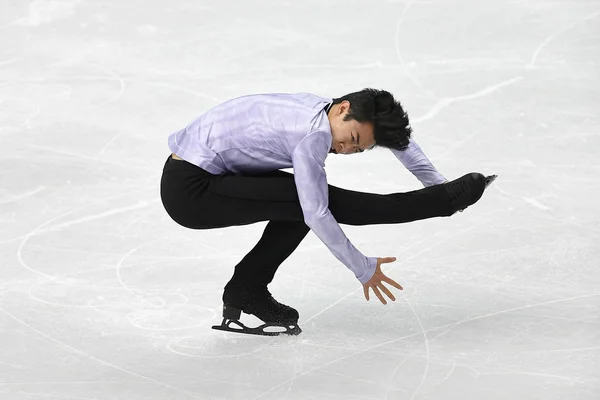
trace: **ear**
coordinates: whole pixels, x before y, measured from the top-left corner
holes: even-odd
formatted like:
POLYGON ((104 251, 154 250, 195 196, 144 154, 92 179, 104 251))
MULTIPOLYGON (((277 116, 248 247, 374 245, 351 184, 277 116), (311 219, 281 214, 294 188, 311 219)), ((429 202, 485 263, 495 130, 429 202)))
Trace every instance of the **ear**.
POLYGON ((350 102, 346 100, 345 100, 341 102, 338 110, 340 114, 344 114, 345 113, 349 110, 350 106, 350 102))

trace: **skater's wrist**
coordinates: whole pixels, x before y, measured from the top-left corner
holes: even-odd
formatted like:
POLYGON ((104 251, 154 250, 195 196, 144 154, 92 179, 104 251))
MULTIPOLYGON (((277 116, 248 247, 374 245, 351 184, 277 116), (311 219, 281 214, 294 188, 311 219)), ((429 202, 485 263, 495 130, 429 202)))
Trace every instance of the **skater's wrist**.
POLYGON ((378 261, 377 257, 366 257, 366 267, 364 270, 360 275, 356 274, 356 277, 362 285, 368 282, 373 276, 376 270, 378 261))

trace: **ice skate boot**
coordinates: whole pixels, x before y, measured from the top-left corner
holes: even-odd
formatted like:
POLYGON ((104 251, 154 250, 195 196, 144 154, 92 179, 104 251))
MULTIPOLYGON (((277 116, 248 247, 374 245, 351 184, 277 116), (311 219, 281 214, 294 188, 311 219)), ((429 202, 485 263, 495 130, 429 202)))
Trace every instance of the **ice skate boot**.
POLYGON ((452 215, 457 211, 462 211, 477 202, 482 196, 484 191, 497 177, 497 175, 491 175, 487 177, 479 173, 470 173, 459 178, 444 185, 449 201, 450 210, 452 215))
POLYGON ((223 296, 223 319, 221 325, 212 326, 213 329, 248 334, 270 336, 276 336, 281 334, 296 335, 302 332, 297 323, 299 316, 298 312, 294 309, 275 300, 266 288, 262 288, 258 290, 250 290, 246 289, 236 290, 226 290, 223 296), (255 328, 245 326, 239 319, 242 312, 254 315, 265 323, 255 328))

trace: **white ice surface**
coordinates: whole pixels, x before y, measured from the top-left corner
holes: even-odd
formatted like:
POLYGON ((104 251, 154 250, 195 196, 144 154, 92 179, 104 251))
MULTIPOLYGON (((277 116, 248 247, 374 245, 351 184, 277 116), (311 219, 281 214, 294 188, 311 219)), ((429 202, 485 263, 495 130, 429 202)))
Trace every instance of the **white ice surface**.
MULTIPOLYGON (((0 399, 40 399, 182 399, 343 399, 360 400, 600 399, 600 0, 307 1, 0 0, 0 399), (168 218, 157 195, 161 170, 168 153, 166 136, 218 102, 243 94, 265 92, 311 92, 334 97, 365 87, 388 88, 404 103, 412 119, 416 139, 441 172, 450 180, 472 170, 500 175, 478 204, 454 217, 393 226, 343 227, 355 245, 368 255, 399 257, 384 270, 406 287, 394 304, 365 303, 360 285, 312 233, 281 268, 271 289, 276 298, 299 309, 303 331, 299 337, 259 338, 216 332, 209 327, 219 321, 220 293, 234 266, 257 240, 265 224, 209 231, 182 229, 168 218)), ((420 185, 386 149, 355 156, 330 158, 327 169, 331 183, 352 189, 383 193, 417 189, 420 185)))

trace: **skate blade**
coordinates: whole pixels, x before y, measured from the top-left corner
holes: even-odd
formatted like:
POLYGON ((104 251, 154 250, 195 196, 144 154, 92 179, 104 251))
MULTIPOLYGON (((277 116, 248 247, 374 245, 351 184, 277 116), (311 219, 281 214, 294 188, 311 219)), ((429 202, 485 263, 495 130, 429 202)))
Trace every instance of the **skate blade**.
POLYGON ((220 325, 212 326, 212 329, 229 332, 247 334, 251 335, 266 336, 293 335, 299 335, 302 331, 297 324, 290 324, 286 325, 267 323, 261 325, 253 328, 246 326, 238 320, 224 319, 220 325), (268 331, 264 329, 273 328, 283 328, 283 331, 268 331), (238 327, 231 327, 232 324, 238 327))
POLYGON ((485 188, 489 187, 496 179, 499 176, 495 174, 493 175, 487 176, 485 179, 485 188))

